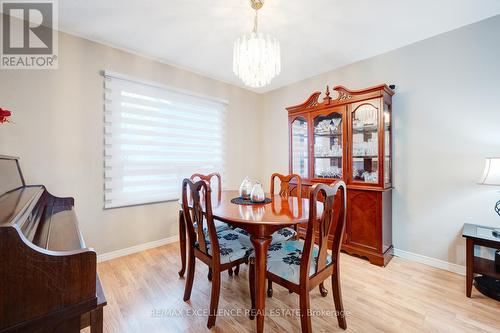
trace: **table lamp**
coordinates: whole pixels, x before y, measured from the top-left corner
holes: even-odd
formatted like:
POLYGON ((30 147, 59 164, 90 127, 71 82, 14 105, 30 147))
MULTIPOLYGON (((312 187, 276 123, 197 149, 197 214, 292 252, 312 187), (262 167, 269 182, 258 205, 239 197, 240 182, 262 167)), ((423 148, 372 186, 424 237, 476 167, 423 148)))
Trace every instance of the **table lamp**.
MULTIPOLYGON (((479 182, 479 184, 485 185, 500 186, 500 157, 492 157, 490 158, 486 158, 485 163, 484 173, 479 182)), ((494 209, 496 213, 500 216, 500 200, 496 202, 494 209)), ((493 235, 500 238, 500 229, 496 229, 493 231, 493 235)))

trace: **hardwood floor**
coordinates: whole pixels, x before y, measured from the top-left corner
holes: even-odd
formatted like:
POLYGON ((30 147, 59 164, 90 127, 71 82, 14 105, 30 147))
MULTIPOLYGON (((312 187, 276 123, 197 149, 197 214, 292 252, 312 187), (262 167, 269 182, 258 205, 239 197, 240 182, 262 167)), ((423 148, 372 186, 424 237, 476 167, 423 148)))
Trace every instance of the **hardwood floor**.
MULTIPOLYGON (((348 332, 500 332, 500 302, 487 298, 474 289, 472 299, 465 298, 465 277, 395 257, 385 269, 372 265, 364 260, 343 254, 341 258, 341 276, 344 306, 348 314, 347 318, 348 332)), ((104 331, 117 333, 134 332, 254 332, 254 321, 250 321, 245 313, 250 303, 247 278, 248 266, 243 265, 239 276, 229 277, 226 271, 222 276, 221 296, 219 309, 231 313, 217 318, 215 327, 210 330, 206 328, 207 317, 203 314, 209 307, 210 283, 207 279, 207 266, 198 262, 191 300, 185 304, 182 299, 185 280, 178 277, 179 261, 178 244, 175 243, 99 264, 98 269, 109 304, 104 310, 104 331)), ((298 297, 274 284, 274 296, 266 300, 266 308, 273 315, 281 311, 290 311, 279 316, 270 316, 265 319, 265 332, 300 332, 300 319, 292 311, 298 311, 298 297)), ((337 325, 336 318, 328 315, 328 311, 334 312, 333 300, 330 283, 328 282, 329 295, 325 298, 321 297, 319 290, 311 292, 311 310, 323 312, 312 318, 313 332, 344 332, 337 325)))

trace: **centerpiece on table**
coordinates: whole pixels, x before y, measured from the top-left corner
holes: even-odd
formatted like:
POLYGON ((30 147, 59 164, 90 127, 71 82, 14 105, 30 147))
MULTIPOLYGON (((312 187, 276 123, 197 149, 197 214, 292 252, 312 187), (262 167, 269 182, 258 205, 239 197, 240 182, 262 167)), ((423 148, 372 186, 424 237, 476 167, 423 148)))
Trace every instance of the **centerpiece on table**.
POLYGON ((252 184, 248 177, 245 177, 239 188, 239 197, 232 200, 233 203, 238 204, 250 204, 267 203, 271 201, 270 199, 265 197, 265 193, 262 186, 259 182, 255 182, 255 184, 252 184))

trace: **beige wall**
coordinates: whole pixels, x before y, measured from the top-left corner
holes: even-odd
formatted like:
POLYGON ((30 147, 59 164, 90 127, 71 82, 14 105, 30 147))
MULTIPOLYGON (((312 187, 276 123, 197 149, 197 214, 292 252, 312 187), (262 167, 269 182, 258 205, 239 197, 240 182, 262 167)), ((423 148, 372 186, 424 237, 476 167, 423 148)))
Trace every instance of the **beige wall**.
POLYGON ((500 15, 491 19, 466 27, 290 85, 266 94, 263 116, 263 141, 270 143, 262 146, 263 177, 275 171, 288 172, 287 106, 301 103, 315 90, 323 91, 326 85, 343 85, 349 88, 358 89, 382 83, 398 85, 393 101, 394 119, 394 173, 395 187, 393 198, 393 240, 396 248, 426 256, 460 264, 464 263, 464 242, 461 236, 462 225, 467 222, 500 226, 500 217, 493 212, 493 205, 500 197, 494 188, 483 187, 476 184, 482 172, 484 156, 500 156, 500 46, 498 35, 500 28, 500 15))
POLYGON ((500 16, 299 82, 263 95, 258 95, 239 88, 131 54, 65 34, 60 35, 59 69, 51 71, 0 71, 0 106, 14 110, 13 124, 0 127, 0 154, 19 155, 28 183, 44 183, 53 194, 75 196, 77 214, 87 243, 103 253, 175 235, 177 231, 177 204, 173 202, 107 210, 103 210, 103 79, 99 72, 105 69, 205 95, 228 100, 228 161, 227 188, 236 188, 244 175, 267 182, 271 172, 288 172, 287 106, 303 102, 313 90, 323 90, 326 84, 335 85, 340 84, 355 89, 382 83, 395 83, 398 87, 394 100, 394 170, 395 186, 393 202, 394 246, 399 249, 460 264, 464 262, 463 240, 460 235, 463 222, 500 225, 500 218, 494 214, 492 206, 500 197, 494 189, 475 185, 481 173, 485 156, 500 155, 500 44, 498 40, 500 16), (255 144, 248 145, 244 133, 262 134, 255 144))
POLYGON ((103 78, 100 72, 105 69, 228 101, 227 140, 227 168, 226 187, 235 188, 246 174, 255 179, 260 173, 256 157, 259 157, 259 141, 254 145, 248 145, 242 133, 256 133, 260 124, 261 96, 233 86, 150 60, 66 34, 59 34, 59 70, 0 70, 0 106, 14 111, 13 124, 0 127, 0 153, 20 156, 27 183, 44 183, 52 193, 59 196, 75 196, 76 210, 87 245, 95 247, 99 254, 176 235, 178 206, 176 202, 163 203, 108 210, 103 209, 103 78))

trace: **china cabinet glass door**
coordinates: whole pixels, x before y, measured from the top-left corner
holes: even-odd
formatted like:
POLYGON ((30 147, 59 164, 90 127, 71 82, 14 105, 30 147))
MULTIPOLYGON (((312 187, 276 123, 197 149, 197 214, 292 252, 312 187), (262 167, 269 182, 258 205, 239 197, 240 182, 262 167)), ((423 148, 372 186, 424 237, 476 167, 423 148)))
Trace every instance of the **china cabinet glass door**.
POLYGON ((392 138, 391 117, 391 113, 389 105, 384 104, 384 159, 384 185, 391 185, 392 181, 391 176, 392 165, 391 150, 392 138))
POLYGON ((291 127, 292 135, 292 167, 293 173, 297 174, 304 178, 308 178, 308 126, 307 122, 304 118, 300 117, 295 119, 292 123, 291 127))
POLYGON ((370 183, 377 184, 378 180, 379 156, 378 155, 378 109, 374 106, 370 104, 364 104, 356 108, 352 115, 352 179, 356 182, 370 183))
POLYGON ((325 116, 319 116, 314 119, 314 178, 321 178, 342 179, 343 173, 342 160, 343 156, 343 133, 342 114, 338 113, 332 113, 325 116))

